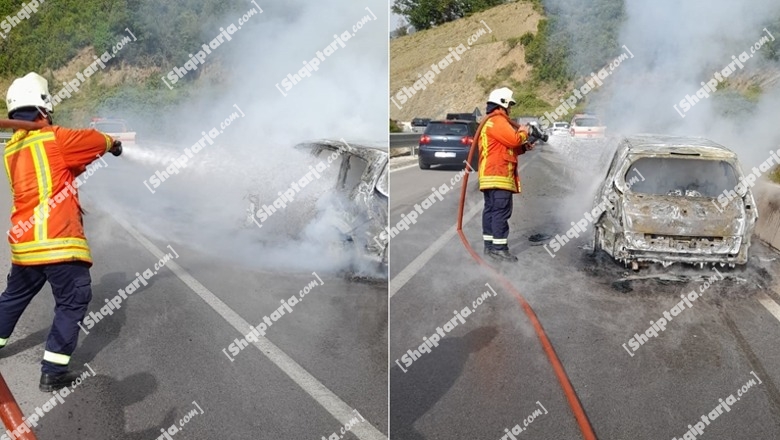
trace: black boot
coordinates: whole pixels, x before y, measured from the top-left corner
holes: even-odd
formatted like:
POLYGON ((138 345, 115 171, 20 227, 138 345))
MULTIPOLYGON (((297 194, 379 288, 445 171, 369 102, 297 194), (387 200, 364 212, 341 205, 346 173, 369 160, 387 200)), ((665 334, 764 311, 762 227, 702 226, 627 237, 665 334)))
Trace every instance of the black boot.
POLYGON ((39 385, 39 390, 43 392, 49 392, 61 389, 72 384, 77 378, 81 376, 82 372, 78 371, 69 371, 61 374, 54 374, 42 373, 39 385))
POLYGON ((501 262, 517 262, 518 258, 512 254, 506 249, 497 250, 495 249, 491 249, 488 254, 493 260, 501 262))

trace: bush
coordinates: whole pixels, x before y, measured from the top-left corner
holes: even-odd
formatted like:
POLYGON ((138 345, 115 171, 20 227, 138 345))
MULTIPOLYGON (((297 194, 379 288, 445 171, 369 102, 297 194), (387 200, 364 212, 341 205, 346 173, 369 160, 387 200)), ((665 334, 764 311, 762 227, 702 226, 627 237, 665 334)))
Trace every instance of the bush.
POLYGON ((534 80, 542 82, 546 82, 562 86, 570 81, 572 77, 568 70, 567 62, 569 55, 568 48, 562 44, 551 44, 551 28, 554 23, 544 19, 538 23, 536 36, 527 32, 520 38, 526 50, 525 55, 525 61, 534 67, 533 72, 534 80))
POLYGON ((770 173, 769 175, 769 179, 773 182, 779 184, 780 184, 780 167, 775 167, 770 173))
POLYGON ((531 32, 526 32, 526 33, 522 35, 519 39, 519 41, 523 46, 527 46, 532 42, 534 38, 534 34, 531 32))

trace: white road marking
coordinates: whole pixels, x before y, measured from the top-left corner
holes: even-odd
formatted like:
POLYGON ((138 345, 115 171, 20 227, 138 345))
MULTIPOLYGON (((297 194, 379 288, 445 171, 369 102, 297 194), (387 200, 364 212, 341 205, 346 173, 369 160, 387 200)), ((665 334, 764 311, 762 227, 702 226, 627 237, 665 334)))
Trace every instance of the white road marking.
MULTIPOLYGON (((389 298, 391 298, 415 275, 448 243, 456 234, 457 225, 453 225, 429 247, 426 249, 390 281, 389 292, 389 298)), ((463 223, 464 225, 479 212, 482 210, 482 204, 476 203, 464 216, 463 223)))
POLYGON ((390 172, 391 173, 403 170, 412 168, 420 166, 419 165, 415 163, 406 166, 394 169, 391 169, 390 172))
MULTIPOLYGON (((406 284, 446 245, 446 243, 456 235, 457 223, 451 227, 429 247, 419 255, 390 281, 389 290, 389 298, 391 298, 406 284)), ((482 204, 476 203, 468 212, 464 214, 463 223, 464 227, 476 214, 482 210, 482 204)), ((533 160, 533 158, 519 167, 520 172, 533 160)))
POLYGON ((757 294, 757 299, 774 317, 780 321, 780 305, 768 296, 764 292, 757 294))
MULTIPOLYGON (((258 335, 258 342, 251 342, 256 348, 287 375, 319 404, 344 426, 348 425, 350 420, 354 417, 354 410, 268 339, 258 335)), ((249 332, 250 324, 246 321, 175 262, 171 260, 165 264, 177 277, 199 296, 242 335, 249 332)), ((166 254, 157 247, 128 223, 112 214, 113 218, 132 236, 151 253, 158 258, 162 258, 166 254)), ((353 426, 350 432, 362 440, 387 440, 387 437, 369 423, 363 422, 353 426)))

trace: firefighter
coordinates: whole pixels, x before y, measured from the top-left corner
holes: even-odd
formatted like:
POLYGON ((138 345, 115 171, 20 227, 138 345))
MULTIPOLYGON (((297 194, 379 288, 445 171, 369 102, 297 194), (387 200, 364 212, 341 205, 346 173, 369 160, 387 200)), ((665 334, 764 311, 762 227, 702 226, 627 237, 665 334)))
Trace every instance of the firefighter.
POLYGON ((7 106, 10 119, 39 122, 47 126, 38 130, 16 130, 5 147, 4 161, 13 197, 12 226, 7 234, 11 249, 11 267, 5 290, 0 296, 0 348, 5 346, 21 315, 32 299, 48 280, 55 300, 53 323, 48 335, 43 356, 39 389, 48 392, 68 386, 81 372, 69 370, 68 365, 78 339, 79 323, 84 317, 92 296, 90 272, 92 258, 84 233, 81 208, 74 180, 89 164, 108 152, 118 156, 121 152, 121 143, 95 130, 73 130, 51 125, 53 109, 47 81, 35 72, 13 81, 7 92, 7 106))
POLYGON ((478 134, 478 140, 480 158, 479 165, 479 187, 484 196, 483 227, 484 254, 497 261, 517 262, 517 257, 511 254, 508 247, 509 220, 513 207, 513 195, 521 191, 520 183, 517 171, 517 156, 533 149, 533 145, 527 143, 529 135, 527 126, 518 126, 509 119, 510 108, 516 103, 512 97, 513 93, 508 87, 493 90, 488 97, 485 119, 478 134))

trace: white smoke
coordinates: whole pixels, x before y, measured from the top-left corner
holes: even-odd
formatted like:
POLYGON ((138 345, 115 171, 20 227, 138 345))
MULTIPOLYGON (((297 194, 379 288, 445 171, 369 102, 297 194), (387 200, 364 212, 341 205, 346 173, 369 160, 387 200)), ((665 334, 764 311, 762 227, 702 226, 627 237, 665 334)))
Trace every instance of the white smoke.
MULTIPOLYGON (((669 0, 654 2, 624 2, 626 18, 619 33, 618 44, 629 47, 635 58, 623 62, 605 82, 605 88, 597 103, 612 133, 654 132, 707 137, 736 151, 745 165, 761 162, 767 157, 769 148, 777 148, 780 137, 780 126, 771 122, 780 106, 776 85, 766 89, 755 107, 738 93, 724 91, 701 100, 684 113, 684 119, 673 107, 687 96, 693 96, 716 72, 720 72, 741 54, 762 38, 768 36, 764 29, 771 21, 780 17, 780 3, 772 0, 757 0, 741 3, 701 0, 681 2, 669 0)), ((778 66, 766 60, 760 51, 727 79, 731 87, 762 72, 778 71, 778 66)))
MULTIPOLYGON (((244 226, 249 205, 247 196, 253 193, 262 204, 272 204, 279 194, 306 174, 316 159, 291 147, 301 142, 318 139, 366 140, 386 144, 388 71, 387 60, 387 5, 373 0, 356 4, 333 1, 315 2, 294 1, 270 5, 261 4, 264 13, 256 16, 219 49, 221 58, 207 59, 201 69, 220 70, 219 82, 206 75, 199 81, 181 81, 173 87, 192 87, 192 99, 168 112, 174 118, 160 142, 145 142, 141 132, 139 146, 126 146, 124 156, 110 160, 109 168, 94 175, 81 191, 92 205, 122 216, 155 237, 183 242, 204 252, 266 269, 314 270, 340 270, 350 263, 351 255, 341 255, 334 233, 327 226, 334 206, 319 200, 333 188, 333 179, 321 178, 303 189, 292 203, 277 213, 259 228, 255 225, 244 226), (284 95, 275 87, 289 74, 295 73, 340 35, 367 16, 372 17, 314 71, 284 95), (144 184, 158 171, 162 171, 215 127, 223 132, 187 161, 187 167, 150 190, 144 184), (219 125, 233 113, 244 114, 222 130, 219 125), (309 224, 316 220, 326 224, 309 224)), ((237 21, 240 14, 231 13, 222 18, 226 25, 237 21)), ((202 35, 217 35, 219 29, 202 29, 202 35)))

